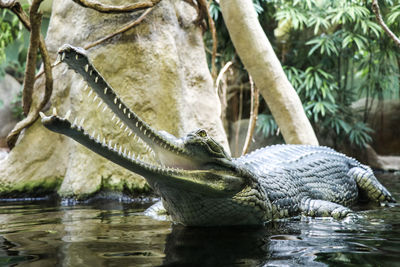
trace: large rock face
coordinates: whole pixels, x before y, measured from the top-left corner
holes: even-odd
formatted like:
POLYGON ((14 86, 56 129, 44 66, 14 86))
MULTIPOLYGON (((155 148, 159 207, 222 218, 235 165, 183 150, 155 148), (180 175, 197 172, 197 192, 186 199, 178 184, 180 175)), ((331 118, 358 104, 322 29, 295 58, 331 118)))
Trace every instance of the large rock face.
MULTIPOLYGON (((100 45, 89 50, 88 54, 95 66, 118 93, 126 104, 154 128, 167 131, 178 136, 200 127, 207 129, 213 137, 227 147, 226 137, 219 118, 220 104, 212 85, 212 80, 207 66, 202 37, 200 29, 193 23, 197 15, 195 9, 184 1, 176 0, 162 0, 139 26, 100 45)), ((146 190, 147 186, 142 178, 119 167, 96 155, 74 141, 46 130, 40 123, 36 123, 26 131, 8 157, 0 162, 0 190, 3 195, 11 195, 31 194, 40 189, 42 193, 57 191, 60 196, 82 198, 92 195, 100 190, 111 190, 133 194, 134 192, 146 190)), ((55 0, 46 42, 50 52, 54 59, 58 48, 66 43, 81 47, 115 31, 138 17, 139 13, 121 14, 101 14, 89 9, 85 9, 70 1, 55 0)), ((84 127, 90 131, 94 130, 103 136, 120 144, 130 143, 132 138, 126 137, 121 130, 112 123, 110 113, 103 113, 96 108, 98 102, 94 102, 83 91, 85 84, 80 76, 69 70, 64 63, 53 69, 55 87, 51 101, 61 115, 71 109, 73 117, 85 118, 84 127)), ((131 143, 131 149, 151 159, 141 144, 131 143)), ((105 3, 123 5, 133 1, 101 1, 105 3)))

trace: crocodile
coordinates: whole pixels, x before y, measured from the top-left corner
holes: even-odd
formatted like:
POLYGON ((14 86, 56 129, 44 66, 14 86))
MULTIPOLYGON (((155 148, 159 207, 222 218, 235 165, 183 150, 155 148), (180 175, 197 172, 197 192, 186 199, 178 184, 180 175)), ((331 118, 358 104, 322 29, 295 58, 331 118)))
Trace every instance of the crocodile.
POLYGON ((263 225, 274 220, 299 216, 309 216, 316 217, 325 216, 341 219, 355 214, 350 207, 360 200, 381 203, 396 202, 389 191, 378 181, 369 167, 360 163, 356 160, 327 147, 306 145, 275 145, 263 148, 238 158, 233 158, 202 128, 189 133, 185 137, 178 138, 166 132, 156 130, 151 127, 125 104, 112 87, 105 80, 91 63, 85 50, 65 44, 58 52, 59 59, 83 77, 90 89, 89 94, 104 104, 103 111, 113 113, 113 119, 133 140, 139 139, 146 143, 154 156, 154 162, 148 162, 105 139, 101 140, 100 136, 90 135, 76 119, 72 122, 70 110, 63 116, 59 116, 54 109, 52 114, 47 115, 40 113, 43 125, 50 130, 68 136, 94 152, 131 171, 144 177, 153 190, 160 195, 164 207, 174 222, 188 226, 255 225, 263 225))

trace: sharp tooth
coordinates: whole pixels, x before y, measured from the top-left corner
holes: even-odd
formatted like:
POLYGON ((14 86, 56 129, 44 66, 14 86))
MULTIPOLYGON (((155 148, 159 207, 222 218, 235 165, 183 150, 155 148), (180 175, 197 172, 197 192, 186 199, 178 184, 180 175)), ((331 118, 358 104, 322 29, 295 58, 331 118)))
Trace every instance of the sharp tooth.
POLYGON ((117 104, 117 97, 115 97, 114 100, 114 104, 117 104))
POLYGON ((106 141, 104 137, 103 138, 103 142, 101 142, 105 145, 106 145, 106 141))
POLYGON ((57 116, 57 111, 55 107, 53 109, 53 116, 57 116))
POLYGON ((93 90, 90 90, 88 94, 88 97, 90 97, 93 92, 93 90))
POLYGON ((114 144, 114 150, 117 151, 117 146, 118 145, 114 144))
POLYGON ((98 133, 97 137, 97 141, 99 144, 100 140, 100 135, 98 133))
POLYGON ((94 139, 95 133, 95 131, 93 130, 92 136, 94 139))
POLYGON ((39 114, 41 118, 45 118, 46 117, 44 113, 43 112, 39 112, 39 114))
POLYGON ((64 118, 66 120, 68 120, 71 114, 71 110, 68 110, 64 118))
POLYGON ((110 140, 108 145, 111 149, 112 145, 112 141, 110 140))
POLYGON ((131 113, 128 113, 128 117, 130 120, 131 116, 131 113))
POLYGON ((134 160, 135 160, 135 154, 133 152, 132 155, 131 159, 134 160))
POLYGON ((131 158, 131 152, 129 150, 128 154, 128 158, 131 158))
POLYGON ((83 118, 82 117, 80 124, 81 125, 83 125, 85 119, 83 118))
POLYGON ((88 88, 88 86, 87 83, 83 90, 84 91, 86 91, 88 88))
POLYGON ((145 128, 144 133, 145 136, 147 132, 147 131, 145 128))
POLYGON ((125 132, 129 129, 127 125, 124 131, 125 132))
POLYGON ((90 70, 89 75, 90 73, 90 77, 92 75, 93 71, 94 70, 90 70))
POLYGON ((61 61, 64 61, 66 54, 64 51, 61 56, 61 61))
POLYGON ((105 105, 102 111, 103 113, 107 108, 107 106, 105 105))
POLYGON ((135 125, 137 128, 139 123, 138 122, 138 120, 135 125))
POLYGON ((126 151, 127 151, 125 147, 124 149, 124 153, 123 153, 126 158, 126 151))
POLYGON ((142 131, 143 125, 141 125, 139 129, 141 131, 142 131))
POLYGON ((96 76, 95 79, 95 83, 99 82, 98 81, 98 76, 96 76))
POLYGON ((125 124, 121 123, 120 128, 121 129, 124 125, 125 124))
POLYGON ((115 118, 115 114, 113 114, 113 116, 111 120, 112 122, 115 118))
POLYGON ((73 124, 74 125, 76 125, 77 121, 77 118, 75 118, 73 124))
POLYGON ((128 135, 129 136, 134 132, 130 131, 128 135))
POLYGON ((77 61, 79 58, 78 54, 77 53, 75 57, 77 61))
POLYGON ((122 148, 120 145, 119 149, 118 154, 121 154, 122 148))
POLYGON ((120 121, 120 119, 118 117, 116 123, 117 125, 120 121))
POLYGON ((97 108, 99 108, 103 102, 100 100, 98 105, 97 108))
POLYGON ((106 87, 105 86, 104 93, 104 94, 108 94, 107 93, 108 88, 106 87))
POLYGON ((87 73, 89 69, 89 65, 87 63, 85 66, 85 70, 87 73))
POLYGON ((122 106, 121 102, 118 107, 119 107, 120 110, 122 106))
POLYGON ((126 108, 124 108, 123 111, 124 114, 126 114, 126 108))
POLYGON ((92 102, 94 103, 97 98, 97 95, 95 95, 92 102))

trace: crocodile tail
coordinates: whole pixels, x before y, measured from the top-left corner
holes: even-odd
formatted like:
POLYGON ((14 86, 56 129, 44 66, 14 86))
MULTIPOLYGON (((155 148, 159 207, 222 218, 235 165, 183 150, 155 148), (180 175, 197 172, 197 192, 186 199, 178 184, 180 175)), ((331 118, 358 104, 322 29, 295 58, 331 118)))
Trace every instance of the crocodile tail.
POLYGON ((367 166, 363 165, 359 165, 359 166, 351 168, 347 174, 355 179, 359 189, 364 193, 365 193, 369 200, 377 202, 397 202, 392 196, 388 190, 380 183, 374 175, 372 169, 367 166))

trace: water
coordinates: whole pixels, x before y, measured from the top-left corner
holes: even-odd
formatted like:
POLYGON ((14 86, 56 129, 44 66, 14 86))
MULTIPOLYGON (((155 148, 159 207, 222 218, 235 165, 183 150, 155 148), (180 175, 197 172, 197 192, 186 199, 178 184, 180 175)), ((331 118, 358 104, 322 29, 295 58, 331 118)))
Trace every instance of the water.
MULTIPOLYGON (((0 266, 194 266, 341 266, 400 266, 400 204, 359 211, 363 218, 356 221, 337 221, 330 219, 321 219, 301 218, 272 223, 263 228, 241 227, 207 228, 186 228, 163 221, 158 221, 143 215, 143 211, 150 203, 137 202, 129 203, 120 203, 116 201, 97 201, 90 204, 70 206, 64 206, 53 201, 11 202, 0 202, 0 266)), ((380 179, 400 201, 400 175, 382 174, 380 179)))

